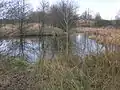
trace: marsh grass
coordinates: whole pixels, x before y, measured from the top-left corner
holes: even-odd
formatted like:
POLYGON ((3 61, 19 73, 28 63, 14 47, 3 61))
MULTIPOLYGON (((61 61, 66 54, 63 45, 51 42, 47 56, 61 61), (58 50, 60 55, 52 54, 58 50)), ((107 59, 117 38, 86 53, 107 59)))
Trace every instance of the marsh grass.
POLYGON ((65 56, 58 56, 56 59, 52 60, 41 60, 31 64, 23 60, 10 58, 5 58, 7 59, 1 58, 0 65, 0 90, 119 90, 120 86, 120 58, 119 53, 108 53, 110 54, 105 54, 86 56, 82 61, 80 57, 75 56, 71 55, 67 57, 65 56))

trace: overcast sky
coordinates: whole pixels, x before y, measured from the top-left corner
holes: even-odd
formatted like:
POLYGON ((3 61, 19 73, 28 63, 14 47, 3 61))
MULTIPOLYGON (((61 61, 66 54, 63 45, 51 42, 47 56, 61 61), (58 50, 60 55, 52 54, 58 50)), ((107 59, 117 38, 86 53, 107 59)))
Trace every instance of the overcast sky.
MULTIPOLYGON (((103 19, 107 19, 111 20, 109 19, 114 19, 115 15, 117 14, 120 9, 120 0, 79 0, 79 5, 80 9, 79 10, 79 14, 83 13, 83 12, 89 8, 91 13, 94 15, 96 12, 99 12, 101 15, 103 19)), ((26 0, 29 1, 31 3, 34 8, 36 8, 39 4, 40 0, 26 0)), ((52 4, 59 1, 60 0, 49 0, 50 4, 52 4)))

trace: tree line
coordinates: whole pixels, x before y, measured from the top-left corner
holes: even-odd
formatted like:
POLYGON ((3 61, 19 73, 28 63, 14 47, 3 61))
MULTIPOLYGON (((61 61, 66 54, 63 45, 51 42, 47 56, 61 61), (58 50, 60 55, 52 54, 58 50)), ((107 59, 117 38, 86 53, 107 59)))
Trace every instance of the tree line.
MULTIPOLYGON (((86 24, 85 26, 90 27, 109 27, 110 26, 116 28, 120 28, 120 10, 115 17, 115 19, 113 20, 106 20, 102 18, 99 12, 96 13, 94 17, 90 12, 89 9, 87 10, 81 14, 79 20, 84 20, 86 24), (90 21, 93 22, 91 26, 90 24, 90 21)), ((83 26, 84 26, 84 25, 83 24, 83 26)))
POLYGON ((41 0, 39 6, 35 12, 32 7, 23 0, 9 0, 5 1, 3 0, 1 1, 0 2, 0 27, 3 24, 10 24, 23 23, 21 22, 28 23, 40 23, 44 28, 44 25, 49 25, 51 26, 60 28, 66 31, 71 28, 76 27, 78 21, 84 20, 86 24, 86 26, 90 27, 90 22, 90 21, 94 22, 92 26, 91 27, 102 27, 113 26, 117 28, 119 28, 120 24, 119 13, 115 16, 115 20, 105 20, 101 17, 100 13, 97 13, 93 19, 93 17, 89 11, 89 10, 82 13, 81 15, 77 14, 79 6, 75 3, 74 2, 76 1, 70 0, 62 0, 57 3, 50 6, 48 1, 46 0, 41 0))
POLYGON ((53 26, 54 27, 58 27, 64 30, 65 32, 68 28, 69 29, 75 26, 76 25, 76 21, 78 18, 78 16, 76 12, 77 8, 76 4, 75 3, 74 5, 72 0, 62 0, 57 3, 50 6, 48 1, 46 0, 41 0, 40 3, 40 4, 36 11, 34 11, 32 7, 30 6, 32 5, 26 4, 25 0, 12 0, 6 1, 2 0, 4 1, 0 1, 0 10, 1 14, 0 23, 3 24, 11 24, 22 23, 22 21, 25 23, 41 23, 44 28, 44 24, 53 26))

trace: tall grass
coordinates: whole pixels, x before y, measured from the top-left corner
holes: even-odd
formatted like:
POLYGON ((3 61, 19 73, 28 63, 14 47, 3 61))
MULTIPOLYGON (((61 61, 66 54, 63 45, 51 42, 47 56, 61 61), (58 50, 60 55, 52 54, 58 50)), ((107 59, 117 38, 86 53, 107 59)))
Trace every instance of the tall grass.
POLYGON ((69 57, 63 56, 58 56, 56 59, 52 60, 42 60, 32 64, 33 63, 29 63, 23 60, 11 58, 5 58, 7 59, 1 58, 0 63, 0 90, 119 90, 120 86, 120 58, 119 53, 110 53, 108 54, 104 54, 87 56, 83 59, 80 58, 76 56, 70 55, 69 57))

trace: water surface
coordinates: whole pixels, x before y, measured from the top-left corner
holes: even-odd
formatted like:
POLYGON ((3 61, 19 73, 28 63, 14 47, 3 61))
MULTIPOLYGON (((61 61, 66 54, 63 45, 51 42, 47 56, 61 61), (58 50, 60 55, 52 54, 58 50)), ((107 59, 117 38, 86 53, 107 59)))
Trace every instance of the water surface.
MULTIPOLYGON (((62 36, 57 37, 55 36, 51 36, 39 38, 37 36, 35 37, 31 37, 21 38, 23 39, 18 38, 14 39, 15 38, 9 39, 1 39, 0 42, 0 53, 5 54, 3 55, 20 56, 24 56, 24 58, 30 61, 34 61, 38 59, 39 58, 44 57, 46 59, 51 59, 55 57, 55 56, 63 53, 64 51, 65 53, 66 45, 66 37, 62 36)), ((84 56, 88 54, 100 53, 105 51, 106 50, 106 46, 98 43, 94 40, 89 39, 88 37, 89 36, 82 33, 78 34, 74 34, 70 36, 69 41, 69 45, 70 53, 75 55, 84 56)), ((110 50, 115 50, 115 46, 113 47, 109 45, 107 49, 110 50)))

